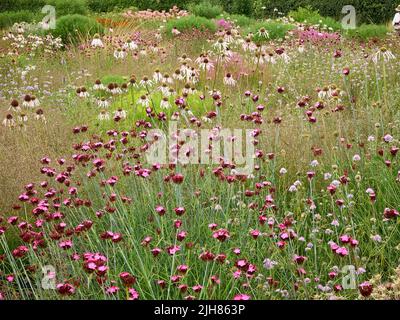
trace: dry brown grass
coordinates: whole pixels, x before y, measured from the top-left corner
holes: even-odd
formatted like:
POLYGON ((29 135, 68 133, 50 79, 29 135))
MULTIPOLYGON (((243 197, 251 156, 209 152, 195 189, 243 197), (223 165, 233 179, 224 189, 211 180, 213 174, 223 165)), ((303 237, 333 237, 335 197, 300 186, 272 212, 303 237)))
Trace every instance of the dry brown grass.
POLYGON ((8 212, 18 196, 23 186, 30 182, 40 181, 41 177, 40 170, 41 165, 40 160, 44 155, 48 156, 54 161, 58 157, 67 153, 70 149, 72 133, 63 116, 59 111, 53 110, 51 116, 47 124, 31 119, 26 129, 11 129, 1 126, 0 129, 0 211, 4 213, 8 212))

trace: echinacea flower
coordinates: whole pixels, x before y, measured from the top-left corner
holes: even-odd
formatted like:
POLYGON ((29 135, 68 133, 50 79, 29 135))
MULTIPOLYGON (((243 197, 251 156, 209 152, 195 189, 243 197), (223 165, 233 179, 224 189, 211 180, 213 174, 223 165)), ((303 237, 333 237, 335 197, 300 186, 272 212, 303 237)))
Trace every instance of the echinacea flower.
POLYGON ((132 51, 137 49, 138 47, 138 46, 135 42, 135 41, 129 39, 125 44, 124 42, 123 49, 131 50, 132 51))
POLYGON ((165 95, 165 91, 167 88, 167 90, 169 89, 167 85, 169 84, 173 84, 173 79, 170 75, 166 73, 167 74, 164 74, 161 80, 161 81, 163 84, 162 88, 161 86, 161 90, 165 95))
POLYGON ((381 47, 372 57, 372 61, 376 64, 380 61, 387 62, 396 58, 394 54, 389 50, 385 47, 381 47))
POLYGON ((223 38, 218 39, 213 45, 213 49, 214 48, 219 51, 225 51, 228 47, 228 43, 225 42, 223 38))
POLYGON ((171 106, 169 102, 169 99, 167 97, 163 97, 160 102, 160 108, 163 109, 169 109, 171 106))
POLYGON ((28 118, 26 114, 22 113, 21 112, 18 116, 18 118, 17 116, 19 122, 27 122, 28 118))
POLYGON ((163 77, 162 73, 157 69, 153 74, 153 79, 155 83, 161 82, 163 78, 163 77))
POLYGON ((45 124, 46 122, 46 118, 45 118, 43 110, 39 108, 39 109, 36 110, 34 117, 35 120, 40 120, 44 122, 45 124))
POLYGON ((35 105, 34 101, 30 95, 25 95, 24 99, 22 103, 22 106, 28 109, 31 109, 35 107, 35 105))
POLYGON ((118 94, 122 93, 122 91, 118 84, 116 83, 109 83, 106 89, 109 92, 114 95, 118 95, 118 94))
POLYGON ((9 106, 8 111, 21 112, 21 107, 20 109, 19 102, 15 99, 13 99, 10 104, 10 108, 9 106))
POLYGON ((186 69, 176 69, 174 73, 172 75, 173 79, 180 81, 184 80, 185 79, 186 69))
POLYGON ((153 83, 149 78, 145 76, 146 77, 143 77, 141 81, 140 80, 139 85, 141 85, 143 87, 147 87, 152 85, 153 83))
POLYGON ((114 51, 114 55, 115 59, 120 60, 125 59, 127 55, 127 53, 124 49, 120 48, 119 48, 114 51))
POLYGON ((91 42, 91 46, 94 48, 99 48, 97 47, 103 48, 104 46, 104 45, 98 34, 95 34, 93 40, 91 42))
POLYGON ((173 27, 171 31, 172 34, 176 36, 180 35, 182 33, 175 27, 173 27))
POLYGON ((203 58, 199 65, 200 69, 208 71, 212 70, 214 68, 214 64, 207 58, 205 58, 207 57, 203 58))
POLYGON ((149 106, 150 102, 150 101, 147 95, 143 95, 138 99, 137 103, 147 108, 149 106))
POLYGON ((232 76, 230 73, 227 73, 223 80, 224 84, 230 86, 234 86, 236 85, 236 81, 232 76))
POLYGON ((117 118, 115 117, 122 119, 126 119, 126 117, 127 115, 125 110, 119 108, 116 112, 115 110, 114 117, 117 118))
POLYGON ((3 125, 7 127, 14 127, 15 125, 15 120, 14 120, 12 115, 11 114, 7 114, 3 121, 2 122, 3 125))
POLYGON ((97 79, 95 82, 94 86, 93 84, 93 89, 96 90, 102 90, 106 89, 104 85, 102 83, 100 79, 97 79))
POLYGON ((85 98, 89 97, 89 93, 85 87, 81 87, 76 90, 76 94, 81 98, 85 98))
POLYGON ((256 34, 260 37, 263 38, 267 38, 265 39, 269 38, 269 33, 266 29, 262 27, 262 28, 259 29, 256 34))

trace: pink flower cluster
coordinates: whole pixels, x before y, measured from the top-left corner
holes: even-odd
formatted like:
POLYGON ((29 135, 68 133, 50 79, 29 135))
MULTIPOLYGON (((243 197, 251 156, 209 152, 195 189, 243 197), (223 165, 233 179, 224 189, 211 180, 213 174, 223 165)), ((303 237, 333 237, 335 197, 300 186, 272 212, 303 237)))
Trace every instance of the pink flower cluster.
POLYGON ((175 6, 174 7, 167 11, 164 10, 160 11, 148 9, 149 10, 144 10, 133 12, 130 10, 126 11, 123 15, 125 18, 134 18, 144 20, 161 20, 187 16, 188 14, 187 10, 182 10, 175 6))

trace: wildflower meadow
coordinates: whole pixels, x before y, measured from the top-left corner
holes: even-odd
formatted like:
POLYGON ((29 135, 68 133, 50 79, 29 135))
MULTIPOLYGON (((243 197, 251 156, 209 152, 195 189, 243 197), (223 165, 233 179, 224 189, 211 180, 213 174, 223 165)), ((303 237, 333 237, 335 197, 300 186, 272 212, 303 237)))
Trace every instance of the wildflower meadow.
POLYGON ((0 300, 357 300, 400 299, 400 16, 393 20, 398 3, 393 1, 371 20, 369 10, 350 5, 348 20, 342 22, 341 6, 331 15, 311 6, 286 8, 277 0, 274 8, 257 1, 233 1, 232 10, 222 1, 186 3, 166 1, 168 7, 155 7, 154 1, 118 1, 104 0, 38 1, 25 8, 21 0, 0 5, 0 300))

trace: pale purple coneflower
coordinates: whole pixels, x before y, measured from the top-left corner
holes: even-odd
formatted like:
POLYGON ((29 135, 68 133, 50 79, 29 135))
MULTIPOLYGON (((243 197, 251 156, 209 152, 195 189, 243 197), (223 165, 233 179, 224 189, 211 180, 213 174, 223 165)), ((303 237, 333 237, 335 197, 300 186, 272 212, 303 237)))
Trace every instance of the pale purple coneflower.
POLYGON ((234 86, 236 85, 236 81, 233 77, 231 73, 227 73, 224 78, 223 81, 225 85, 230 86, 234 86))

